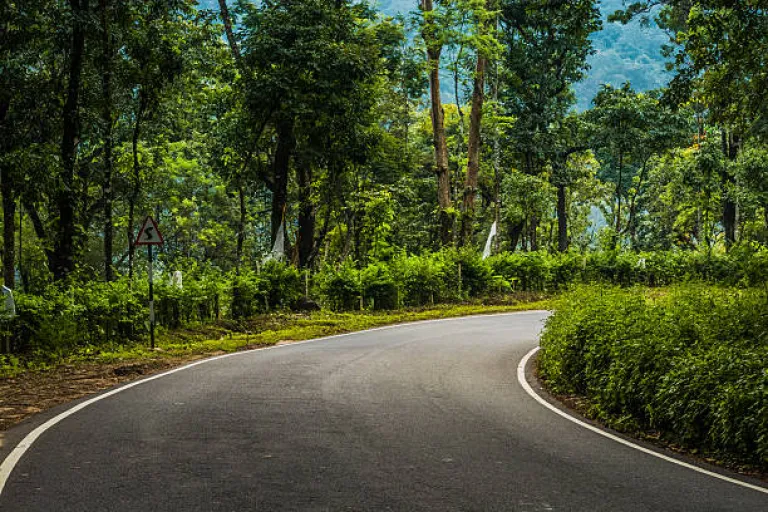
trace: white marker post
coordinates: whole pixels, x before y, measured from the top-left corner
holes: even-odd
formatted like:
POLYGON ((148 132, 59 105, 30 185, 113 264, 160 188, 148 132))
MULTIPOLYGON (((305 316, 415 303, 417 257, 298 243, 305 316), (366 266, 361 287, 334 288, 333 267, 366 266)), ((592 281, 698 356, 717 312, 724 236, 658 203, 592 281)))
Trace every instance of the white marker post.
POLYGON ((149 215, 145 220, 136 240, 135 245, 139 246, 142 245, 147 246, 148 262, 149 296, 149 317, 150 329, 151 349, 155 349, 155 319, 153 289, 153 261, 152 246, 162 246, 164 242, 163 238, 154 219, 149 215))

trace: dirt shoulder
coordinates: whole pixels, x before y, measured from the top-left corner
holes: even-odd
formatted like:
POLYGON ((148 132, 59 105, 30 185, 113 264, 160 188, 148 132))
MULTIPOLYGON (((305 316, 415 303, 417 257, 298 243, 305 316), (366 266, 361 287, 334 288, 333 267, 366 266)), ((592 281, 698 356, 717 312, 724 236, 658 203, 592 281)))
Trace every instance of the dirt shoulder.
POLYGON ((110 364, 86 364, 62 365, 48 371, 23 373, 15 377, 0 380, 0 431, 4 431, 32 415, 59 405, 70 402, 126 382, 131 381, 216 354, 212 353, 204 355, 191 355, 186 357, 160 358, 153 360, 141 360, 110 364))

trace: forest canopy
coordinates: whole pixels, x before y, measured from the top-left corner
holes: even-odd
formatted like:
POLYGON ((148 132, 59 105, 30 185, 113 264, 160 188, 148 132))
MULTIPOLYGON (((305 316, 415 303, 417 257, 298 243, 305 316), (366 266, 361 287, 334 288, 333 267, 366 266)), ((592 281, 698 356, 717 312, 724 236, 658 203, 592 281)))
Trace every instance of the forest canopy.
POLYGON ((155 216, 167 241, 157 256, 161 269, 184 268, 192 264, 225 272, 256 268, 272 254, 303 270, 351 263, 357 267, 450 248, 483 249, 492 225, 498 230, 490 252, 625 250, 726 251, 738 245, 761 246, 768 240, 768 127, 764 101, 768 24, 764 6, 753 0, 736 4, 719 0, 614 2, 539 0, 423 0, 406 3, 338 0, 201 2, 186 0, 29 0, 5 2, 0 13, 0 187, 3 215, 3 272, 6 285, 35 294, 53 282, 130 279, 145 268, 133 242, 146 215, 155 216), (577 87, 595 78, 594 55, 641 38, 627 35, 642 25, 656 27, 641 56, 664 34, 664 54, 653 62, 668 61, 669 86, 646 91, 647 83, 601 84, 585 110, 577 109, 577 87))

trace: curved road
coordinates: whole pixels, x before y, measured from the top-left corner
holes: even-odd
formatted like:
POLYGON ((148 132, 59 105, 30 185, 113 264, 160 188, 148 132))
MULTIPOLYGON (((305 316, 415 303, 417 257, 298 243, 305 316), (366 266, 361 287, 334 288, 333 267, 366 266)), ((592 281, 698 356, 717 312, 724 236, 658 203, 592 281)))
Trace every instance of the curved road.
MULTIPOLYGON (((618 444, 553 413, 531 398, 517 381, 517 364, 534 347, 545 313, 526 313, 412 324, 220 358, 137 385, 89 405, 48 429, 35 441, 14 468, 0 497, 1 511, 231 511, 272 510, 599 511, 768 511, 768 495, 705 475, 618 444)), ((7 433, 1 458, 34 427, 64 410, 59 408, 7 433)))

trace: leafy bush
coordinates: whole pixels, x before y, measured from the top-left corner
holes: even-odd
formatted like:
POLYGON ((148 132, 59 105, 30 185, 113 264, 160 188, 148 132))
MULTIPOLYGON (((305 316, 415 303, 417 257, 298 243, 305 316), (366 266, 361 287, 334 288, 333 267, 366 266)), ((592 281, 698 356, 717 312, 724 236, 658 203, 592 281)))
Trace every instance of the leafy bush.
POLYGON ((394 280, 389 266, 382 263, 373 263, 360 272, 361 287, 364 299, 369 304, 376 310, 390 310, 398 308, 398 302, 399 290, 394 280))
POLYGON ((360 277, 360 272, 356 269, 351 261, 347 260, 337 268, 330 266, 325 266, 317 276, 316 279, 324 303, 331 309, 335 311, 350 310, 356 309, 360 307, 361 288, 360 277))
POLYGON ((662 293, 609 287, 581 286, 562 297, 542 336, 539 366, 541 374, 556 392, 575 393, 588 397, 595 415, 620 426, 658 429, 667 433, 672 440, 692 447, 705 449, 768 468, 768 317, 765 313, 768 302, 768 291, 761 289, 736 290, 696 285, 688 285, 662 293))
POLYGON ((296 302, 304 293, 300 272, 290 264, 274 261, 267 262, 261 270, 260 276, 264 284, 264 294, 266 295, 268 303, 270 309, 287 308, 293 306, 296 302))
POLYGON ((235 319, 247 318, 257 313, 267 310, 269 303, 269 293, 267 284, 267 280, 262 278, 261 275, 251 270, 243 270, 241 274, 233 277, 231 286, 232 290, 232 300, 230 310, 231 317, 235 319))
POLYGON ((443 252, 447 264, 445 268, 448 279, 452 282, 460 282, 462 298, 465 296, 472 297, 480 297, 493 288, 497 280, 494 279, 494 273, 492 268, 488 261, 482 259, 481 254, 469 249, 454 251, 448 250, 443 252))
MULTIPOLYGON (((401 290, 402 302, 407 306, 420 306, 448 300, 453 297, 450 291, 451 283, 448 278, 446 262, 442 255, 438 253, 419 256, 413 256, 401 257, 393 262, 394 273, 397 277, 398 285, 401 290)), ((458 294, 458 287, 455 292, 458 294)))

